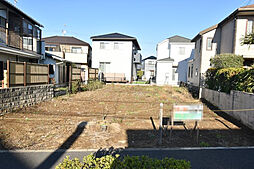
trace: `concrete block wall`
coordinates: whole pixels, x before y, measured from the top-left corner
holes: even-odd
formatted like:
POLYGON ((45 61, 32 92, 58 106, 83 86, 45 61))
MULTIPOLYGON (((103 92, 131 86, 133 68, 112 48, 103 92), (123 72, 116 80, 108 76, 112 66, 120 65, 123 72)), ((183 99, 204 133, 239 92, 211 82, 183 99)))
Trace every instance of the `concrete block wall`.
POLYGON ((250 93, 247 93, 239 91, 233 91, 229 94, 212 90, 204 88, 202 90, 201 97, 217 107, 229 115, 240 121, 245 125, 254 130, 254 94, 250 93), (233 111, 228 111, 231 110, 233 111))
POLYGON ((2 114, 13 111, 13 110, 33 105, 43 101, 48 100, 54 97, 54 85, 48 84, 50 85, 40 85, 21 87, 16 87, 10 88, 0 89, 0 114, 2 114))

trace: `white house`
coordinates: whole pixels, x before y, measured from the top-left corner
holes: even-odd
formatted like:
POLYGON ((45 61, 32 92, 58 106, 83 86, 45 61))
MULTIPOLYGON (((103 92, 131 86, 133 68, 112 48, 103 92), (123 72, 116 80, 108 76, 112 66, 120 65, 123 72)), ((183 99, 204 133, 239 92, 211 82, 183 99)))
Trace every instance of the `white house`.
MULTIPOLYGON (((66 62, 74 64, 79 67, 81 67, 82 73, 82 80, 87 82, 88 78, 88 68, 91 67, 91 51, 91 47, 88 43, 74 37, 64 36, 50 36, 52 37, 47 37, 42 39, 45 41, 45 49, 48 54, 52 54, 52 56, 56 56, 61 58, 65 60, 66 62)), ((57 84, 58 83, 60 82, 57 77, 56 80, 55 78, 57 84)), ((66 71, 64 70, 59 70, 60 73, 66 71)), ((61 75, 56 75, 56 77, 60 76, 61 75)), ((59 69, 61 68, 60 66, 59 69)))
POLYGON ((142 65, 144 73, 143 77, 144 77, 143 79, 147 81, 151 78, 155 77, 156 73, 156 59, 158 59, 154 56, 150 56, 142 60, 142 65))
POLYGON ((193 38, 192 42, 195 42, 195 55, 193 60, 189 61, 188 67, 188 81, 191 85, 195 86, 199 86, 203 84, 203 81, 206 70, 211 67, 210 63, 210 59, 217 54, 230 53, 240 55, 242 55, 244 60, 244 66, 251 66, 254 62, 254 44, 250 45, 241 43, 244 36, 250 33, 254 33, 254 4, 235 9, 236 10, 218 24, 200 32, 198 35, 193 38))
POLYGON ((184 79, 181 77, 185 76, 186 72, 185 73, 184 68, 178 70, 178 63, 190 57, 194 48, 194 43, 192 43, 190 39, 184 37, 178 36, 174 36, 169 38, 168 38, 157 44, 157 49, 156 47, 157 53, 157 66, 156 79, 156 83, 159 85, 165 85, 163 84, 172 85, 178 85, 179 83, 179 79, 184 79), (164 70, 159 66, 164 65, 162 66, 168 69, 164 70), (169 68, 166 66, 170 66, 169 68), (164 64, 162 63, 165 62, 164 64))
POLYGON ((163 58, 165 59, 161 59, 157 60, 157 64, 156 77, 156 84, 159 85, 177 85, 176 80, 178 78, 177 75, 174 70, 176 69, 173 67, 174 60, 170 58, 163 58))
POLYGON ((95 68, 99 68, 100 72, 102 72, 105 74, 122 74, 125 78, 127 81, 131 82, 137 78, 136 65, 134 64, 140 64, 141 62, 141 56, 138 52, 138 50, 142 50, 141 49, 136 38, 118 33, 110 33, 112 34, 108 34, 96 36, 91 37, 92 41, 92 49, 93 47, 92 56, 93 56, 92 61, 92 67, 95 68))

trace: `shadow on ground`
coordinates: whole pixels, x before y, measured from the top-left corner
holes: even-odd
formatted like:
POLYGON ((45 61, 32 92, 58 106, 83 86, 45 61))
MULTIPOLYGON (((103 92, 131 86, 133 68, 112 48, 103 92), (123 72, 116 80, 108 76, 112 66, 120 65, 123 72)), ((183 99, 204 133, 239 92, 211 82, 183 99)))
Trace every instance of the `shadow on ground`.
POLYGON ((87 122, 81 122, 77 127, 75 131, 60 147, 43 161, 36 169, 40 169, 51 168, 58 160, 74 143, 82 133, 84 130, 87 124, 87 122))

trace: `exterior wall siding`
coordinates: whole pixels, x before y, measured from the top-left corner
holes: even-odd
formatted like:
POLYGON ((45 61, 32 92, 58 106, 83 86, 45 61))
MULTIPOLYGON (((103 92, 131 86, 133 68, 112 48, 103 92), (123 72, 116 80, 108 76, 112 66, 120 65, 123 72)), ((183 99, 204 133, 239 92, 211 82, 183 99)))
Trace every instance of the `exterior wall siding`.
POLYGON ((234 42, 233 44, 234 36, 234 20, 231 20, 221 27, 221 42, 220 53, 233 53, 233 46, 234 42))

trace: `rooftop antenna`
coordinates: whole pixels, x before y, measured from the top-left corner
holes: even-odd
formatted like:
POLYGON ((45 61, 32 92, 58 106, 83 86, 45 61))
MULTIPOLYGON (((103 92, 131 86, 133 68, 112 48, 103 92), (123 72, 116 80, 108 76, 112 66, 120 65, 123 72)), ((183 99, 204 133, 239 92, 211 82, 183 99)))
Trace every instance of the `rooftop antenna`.
POLYGON ((62 35, 65 36, 67 32, 65 28, 66 28, 66 24, 64 24, 64 29, 62 31, 62 35))
POLYGON ((19 0, 14 0, 15 7, 17 5, 18 1, 19 0))

